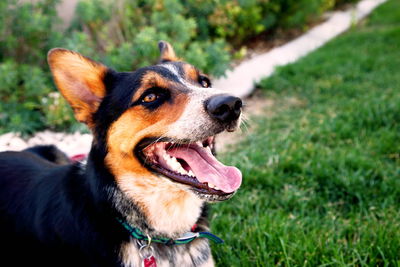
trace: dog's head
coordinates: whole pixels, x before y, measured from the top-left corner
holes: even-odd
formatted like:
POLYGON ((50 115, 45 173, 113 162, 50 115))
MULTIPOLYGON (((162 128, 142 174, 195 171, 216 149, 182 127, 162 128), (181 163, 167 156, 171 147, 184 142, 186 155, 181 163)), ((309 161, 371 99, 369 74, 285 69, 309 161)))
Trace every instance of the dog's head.
POLYGON ((49 52, 48 60, 56 84, 61 93, 73 108, 76 119, 87 124, 94 134, 94 145, 102 146, 104 151, 104 163, 114 177, 117 185, 127 196, 132 198, 145 209, 149 209, 149 196, 153 197, 156 204, 164 204, 164 208, 176 208, 177 200, 185 207, 190 204, 187 199, 195 202, 224 200, 232 196, 241 184, 241 173, 237 168, 226 166, 219 162, 211 152, 215 135, 225 130, 234 131, 239 125, 242 106, 240 99, 213 88, 208 77, 193 66, 178 60, 171 45, 165 42, 159 42, 161 56, 159 64, 139 69, 133 72, 117 72, 77 53, 63 49, 54 49, 49 52))

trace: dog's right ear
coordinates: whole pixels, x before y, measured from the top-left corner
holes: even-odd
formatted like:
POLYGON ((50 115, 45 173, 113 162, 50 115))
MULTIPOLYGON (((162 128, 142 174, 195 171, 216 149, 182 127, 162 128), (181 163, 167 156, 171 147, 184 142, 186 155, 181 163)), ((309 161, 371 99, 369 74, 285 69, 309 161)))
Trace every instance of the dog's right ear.
POLYGON ((69 50, 58 48, 56 48, 49 51, 48 56, 48 62, 56 85, 58 89, 74 110, 75 117, 78 121, 86 123, 92 129, 92 116, 96 111, 106 93, 106 89, 103 81, 107 71, 107 67, 80 54, 69 50))
POLYGON ((160 63, 172 61, 178 61, 179 59, 176 55, 172 45, 165 41, 159 41, 158 45, 160 52, 160 57, 159 61, 160 63))

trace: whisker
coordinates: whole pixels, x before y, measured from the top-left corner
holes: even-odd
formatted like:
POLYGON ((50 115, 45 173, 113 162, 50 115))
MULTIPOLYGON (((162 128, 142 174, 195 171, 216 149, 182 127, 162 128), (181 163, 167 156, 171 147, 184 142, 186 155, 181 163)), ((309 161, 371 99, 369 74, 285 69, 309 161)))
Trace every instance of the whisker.
POLYGON ((244 129, 246 132, 249 132, 250 125, 249 121, 250 121, 247 117, 243 116, 242 115, 242 120, 240 126, 239 124, 239 129, 242 130, 244 129))
POLYGON ((249 127, 250 127, 248 123, 249 122, 243 121, 243 124, 241 124, 241 128, 242 127, 247 131, 245 132, 249 132, 249 127))
POLYGON ((147 148, 152 145, 153 145, 158 142, 163 138, 166 136, 163 135, 157 138, 157 139, 153 141, 149 144, 143 148, 143 150, 147 148))

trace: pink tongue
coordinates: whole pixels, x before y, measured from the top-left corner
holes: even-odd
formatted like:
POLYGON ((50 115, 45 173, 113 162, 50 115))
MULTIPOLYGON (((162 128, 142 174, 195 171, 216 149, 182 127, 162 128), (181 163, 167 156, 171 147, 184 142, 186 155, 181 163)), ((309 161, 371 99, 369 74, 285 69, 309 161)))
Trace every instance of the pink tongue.
POLYGON ((188 147, 178 147, 167 151, 171 156, 185 160, 188 164, 195 175, 199 182, 204 183, 206 182, 214 185, 226 193, 230 193, 235 191, 241 186, 242 176, 240 170, 235 167, 224 165, 213 156, 210 150, 199 146, 192 146, 188 147))

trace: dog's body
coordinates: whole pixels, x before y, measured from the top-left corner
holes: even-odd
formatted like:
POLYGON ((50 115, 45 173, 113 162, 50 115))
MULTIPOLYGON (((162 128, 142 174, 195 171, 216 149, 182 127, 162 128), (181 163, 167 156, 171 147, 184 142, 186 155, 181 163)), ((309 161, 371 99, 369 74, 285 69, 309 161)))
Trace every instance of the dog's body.
POLYGON ((196 225, 195 233, 209 230, 205 202, 224 200, 232 196, 241 184, 241 174, 236 168, 224 166, 212 156, 211 151, 214 136, 224 130, 232 131, 238 126, 242 103, 239 99, 211 89, 209 80, 191 65, 178 61, 169 43, 160 42, 161 63, 129 73, 118 73, 76 53, 62 49, 52 50, 49 54, 49 63, 57 86, 74 110, 76 119, 87 124, 93 133, 94 140, 86 163, 72 163, 54 147, 38 147, 20 152, 0 152, 0 234, 4 247, 0 253, 2 260, 11 262, 13 266, 26 266, 36 264, 40 266, 140 266, 151 252, 158 266, 212 266, 213 262, 207 238, 198 238, 186 244, 170 245, 135 239, 121 224, 121 219, 131 226, 138 229, 147 237, 163 237, 173 240, 188 232, 196 225), (147 246, 143 251, 139 251, 141 246, 147 246))

